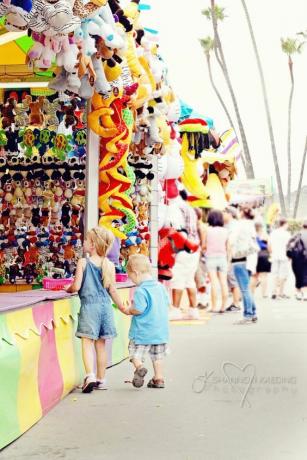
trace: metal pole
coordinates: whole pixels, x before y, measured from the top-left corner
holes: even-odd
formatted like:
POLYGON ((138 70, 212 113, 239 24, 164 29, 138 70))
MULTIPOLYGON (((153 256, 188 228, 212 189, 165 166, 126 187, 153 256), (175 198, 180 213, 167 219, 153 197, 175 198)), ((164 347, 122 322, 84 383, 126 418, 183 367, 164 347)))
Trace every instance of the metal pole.
MULTIPOLYGON (((87 135, 86 180, 86 194, 85 217, 85 231, 98 225, 99 215, 98 201, 99 191, 99 136, 97 135, 87 127, 87 135)), ((90 100, 87 104, 87 115, 91 109, 91 104, 90 100)))
POLYGON ((153 276, 157 278, 158 276, 158 221, 158 197, 159 191, 158 186, 159 182, 158 175, 158 155, 153 155, 152 163, 153 167, 152 171, 154 174, 154 178, 151 182, 151 191, 150 214, 150 257, 151 259, 153 276))

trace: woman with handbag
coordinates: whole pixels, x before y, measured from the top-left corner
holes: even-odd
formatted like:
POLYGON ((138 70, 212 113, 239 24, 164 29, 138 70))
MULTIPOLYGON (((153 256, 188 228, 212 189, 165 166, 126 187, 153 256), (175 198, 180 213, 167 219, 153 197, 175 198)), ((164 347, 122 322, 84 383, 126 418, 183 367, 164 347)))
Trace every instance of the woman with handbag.
POLYGON ((252 209, 244 206, 241 211, 241 218, 234 231, 230 234, 229 241, 229 257, 233 266, 233 270, 240 289, 243 301, 244 310, 243 315, 243 319, 236 324, 249 324, 257 322, 256 306, 250 286, 250 278, 251 272, 249 271, 250 261, 259 250, 256 240, 256 233, 253 220, 254 218, 254 213, 252 209))
POLYGON ((295 235, 290 241, 287 248, 287 254, 292 262, 292 268, 295 278, 295 285, 297 290, 296 299, 299 300, 303 300, 307 301, 307 221, 304 221, 302 230, 295 235))

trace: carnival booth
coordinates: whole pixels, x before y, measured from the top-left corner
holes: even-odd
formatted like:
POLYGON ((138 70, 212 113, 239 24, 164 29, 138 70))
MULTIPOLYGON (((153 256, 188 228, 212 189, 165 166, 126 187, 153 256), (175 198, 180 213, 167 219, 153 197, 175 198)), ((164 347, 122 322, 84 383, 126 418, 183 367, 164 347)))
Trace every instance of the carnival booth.
MULTIPOLYGON (((169 279, 175 252, 191 249, 183 235, 166 219, 171 207, 175 213, 179 180, 187 187, 192 205, 222 207, 225 202, 224 186, 235 174, 235 156, 227 151, 232 147, 227 137, 217 135, 206 119, 181 119, 182 107, 168 83, 165 65, 158 52, 157 32, 142 26, 139 13, 151 9, 138 0, 126 1, 124 9, 118 0, 69 1, 28 0, 24 1, 0 1, 0 97, 1 107, 0 140, 0 303, 0 399, 1 408, 0 449, 8 444, 28 429, 82 380, 83 371, 80 353, 80 341, 74 337, 79 308, 79 299, 60 290, 74 275, 77 260, 81 256, 84 231, 99 224, 110 229, 117 238, 110 256, 116 267, 118 286, 124 301, 129 303, 133 287, 126 278, 125 267, 129 254, 140 253, 150 256, 155 273, 163 271, 161 279, 169 279)), ((108 347, 109 366, 126 359, 129 322, 114 306, 118 336, 108 347)))

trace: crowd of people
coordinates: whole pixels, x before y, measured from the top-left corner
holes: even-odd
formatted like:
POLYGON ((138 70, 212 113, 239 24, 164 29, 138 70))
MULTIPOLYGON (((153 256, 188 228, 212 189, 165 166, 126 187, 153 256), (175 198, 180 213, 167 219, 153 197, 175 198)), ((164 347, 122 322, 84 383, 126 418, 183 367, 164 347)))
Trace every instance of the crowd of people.
POLYGON ((243 317, 237 324, 255 323, 258 319, 256 311, 255 294, 258 286, 261 290, 261 294, 264 299, 269 298, 269 275, 271 274, 272 289, 270 294, 273 301, 290 298, 285 289, 292 269, 295 278, 296 300, 307 300, 307 222, 303 223, 303 228, 293 235, 289 232, 287 219, 281 218, 270 229, 265 223, 262 215, 250 206, 236 207, 230 206, 223 211, 210 210, 204 224, 201 213, 183 202, 182 208, 185 219, 185 229, 190 239, 199 243, 199 251, 193 254, 179 252, 173 270, 174 276, 171 283, 173 302, 170 312, 170 320, 179 320, 184 317, 180 306, 183 290, 187 290, 189 305, 189 319, 200 319, 199 308, 205 308, 209 311, 221 314, 227 312, 239 312, 243 305, 243 317))

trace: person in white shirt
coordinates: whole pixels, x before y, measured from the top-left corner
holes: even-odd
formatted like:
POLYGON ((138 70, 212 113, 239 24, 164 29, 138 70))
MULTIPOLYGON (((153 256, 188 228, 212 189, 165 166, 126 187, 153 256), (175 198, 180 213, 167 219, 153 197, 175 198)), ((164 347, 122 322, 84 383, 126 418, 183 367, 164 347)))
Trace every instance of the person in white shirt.
POLYGON ((272 296, 272 299, 287 298, 284 292, 284 290, 290 267, 289 260, 286 253, 287 249, 287 245, 291 237, 291 235, 288 229, 288 224, 287 219, 281 218, 278 225, 278 228, 272 231, 270 235, 269 240, 268 248, 271 255, 271 259, 272 265, 271 271, 274 279, 274 284, 272 296))

